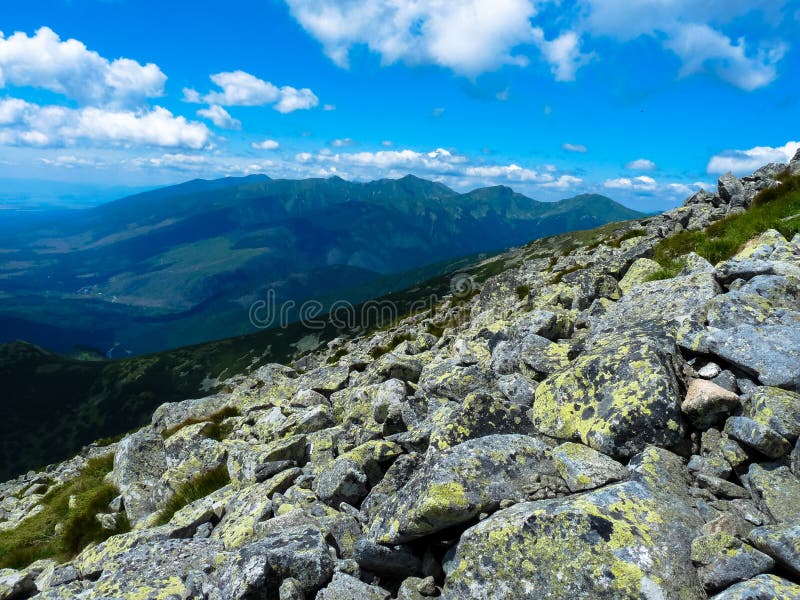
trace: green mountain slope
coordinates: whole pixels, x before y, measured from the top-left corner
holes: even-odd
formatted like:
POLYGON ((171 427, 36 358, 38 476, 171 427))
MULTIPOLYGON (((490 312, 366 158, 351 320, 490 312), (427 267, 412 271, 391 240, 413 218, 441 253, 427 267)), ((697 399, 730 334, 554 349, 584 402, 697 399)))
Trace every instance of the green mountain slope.
POLYGON ((555 203, 541 203, 501 186, 460 194, 439 183, 408 176, 401 179, 354 183, 342 179, 274 180, 262 175, 209 181, 199 180, 131 196, 88 210, 70 212, 58 221, 12 234, 0 232, 0 341, 22 338, 61 352, 79 344, 93 346, 116 357, 160 350, 255 331, 248 318, 248 307, 274 290, 277 302, 301 302, 313 297, 356 302, 367 300, 377 281, 427 265, 482 252, 497 251, 538 237, 642 216, 602 196, 583 196, 555 203))

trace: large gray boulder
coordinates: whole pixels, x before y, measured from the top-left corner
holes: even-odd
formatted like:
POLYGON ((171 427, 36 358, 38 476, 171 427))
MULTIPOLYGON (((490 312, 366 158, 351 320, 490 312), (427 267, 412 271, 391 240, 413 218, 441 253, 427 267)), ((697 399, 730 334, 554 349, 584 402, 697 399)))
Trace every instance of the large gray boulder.
POLYGON ((630 457, 651 443, 667 447, 674 445, 682 438, 685 428, 680 409, 681 391, 674 357, 665 352, 650 337, 621 334, 608 334, 596 340, 592 348, 581 355, 568 367, 543 381, 536 389, 536 397, 531 413, 534 425, 543 434, 565 440, 579 441, 611 457, 630 457))
POLYGON ((369 529, 369 537, 380 544, 398 544, 417 539, 458 524, 466 522, 484 512, 496 510, 502 500, 522 501, 541 486, 542 477, 559 480, 548 447, 538 439, 522 435, 492 435, 462 443, 438 452, 430 453, 411 478, 397 493, 381 506, 369 529))
POLYGON ((131 525, 135 526, 141 522, 158 508, 153 496, 161 477, 167 469, 167 459, 164 441, 160 435, 148 428, 144 428, 122 439, 115 454, 112 475, 113 483, 119 490, 123 498, 126 512, 131 525))
POLYGON ((447 563, 443 598, 449 600, 486 599, 557 599, 570 598, 619 599, 663 598, 702 599, 705 595, 691 562, 689 547, 702 522, 685 493, 686 475, 679 458, 671 453, 650 447, 633 461, 635 477, 628 482, 610 485, 598 490, 559 499, 523 503, 496 513, 468 530, 462 535, 452 560, 447 563))
POLYGON ((755 375, 763 385, 774 386, 796 391, 800 389, 800 309, 795 300, 798 281, 783 276, 769 275, 759 275, 737 289, 711 299, 703 311, 684 326, 679 333, 678 343, 689 351, 716 355, 746 371, 755 375))

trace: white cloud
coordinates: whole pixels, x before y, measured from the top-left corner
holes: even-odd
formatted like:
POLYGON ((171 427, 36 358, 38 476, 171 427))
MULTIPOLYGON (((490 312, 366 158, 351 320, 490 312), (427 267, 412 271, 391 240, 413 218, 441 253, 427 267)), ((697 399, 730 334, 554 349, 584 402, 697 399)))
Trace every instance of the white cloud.
POLYGON ((645 171, 650 170, 654 170, 658 167, 654 162, 648 159, 640 158, 627 163, 625 166, 626 169, 633 170, 643 170, 645 171))
POLYGON ((330 144, 334 147, 341 147, 352 146, 356 144, 354 140, 350 138, 344 138, 342 139, 334 139, 330 144))
POLYGON ((564 143, 562 146, 563 149, 570 152, 581 153, 586 153, 588 150, 586 146, 581 144, 564 143))
POLYGON ((427 1, 369 0, 354 2, 347 0, 286 0, 292 14, 306 31, 322 43, 325 52, 338 66, 347 67, 351 48, 362 45, 380 56, 383 63, 434 64, 471 77, 506 65, 527 66, 529 58, 517 50, 524 45, 538 48, 545 60, 551 64, 553 72, 558 80, 572 80, 575 72, 589 58, 580 53, 578 34, 568 32, 548 41, 541 28, 531 25, 541 0, 431 0, 427 1))
POLYGON ((322 108, 324 109, 322 110, 328 112, 332 111, 335 111, 336 109, 336 105, 332 104, 324 104, 322 108))
POLYGON ((95 160, 79 157, 72 155, 62 155, 51 158, 41 158, 40 161, 47 166, 67 168, 70 169, 77 167, 92 167, 96 168, 101 167, 103 163, 95 160))
POLYGON ((280 144, 276 141, 271 139, 267 139, 261 142, 255 142, 251 144, 252 149, 269 150, 274 150, 278 148, 280 144))
POLYGON ((762 12, 769 18, 779 17, 786 0, 673 0, 579 0, 586 18, 582 28, 592 35, 607 35, 624 42, 643 35, 655 37, 667 49, 675 53, 683 63, 680 73, 683 77, 697 73, 710 73, 735 86, 748 91, 768 85, 776 78, 776 65, 785 53, 785 45, 762 43, 754 53, 743 38, 733 41, 720 30, 722 26, 746 15, 752 17, 754 12, 762 12))
POLYGON ((136 158, 129 161, 130 164, 136 168, 144 168, 149 167, 182 170, 196 170, 204 168, 211 162, 206 156, 181 153, 167 153, 156 157, 136 158))
POLYGON ((679 27, 665 45, 684 61, 679 76, 684 77, 699 73, 711 72, 723 80, 743 90, 750 91, 766 86, 777 77, 776 65, 785 53, 786 47, 783 43, 760 49, 755 56, 747 56, 745 39, 741 38, 735 43, 728 37, 706 25, 690 24, 679 27))
POLYGON ((240 129, 242 125, 240 121, 231 117, 231 116, 225 109, 218 105, 212 105, 205 109, 201 109, 197 111, 197 115, 201 117, 209 120, 218 127, 226 129, 240 129))
POLYGON ((446 109, 442 107, 437 107, 433 109, 431 113, 434 118, 438 118, 442 116, 443 116, 446 111, 446 109))
POLYGON ((564 190, 573 188, 583 183, 583 179, 569 175, 562 175, 553 181, 542 183, 541 186, 544 187, 564 190))
POLYGON ((730 171, 739 175, 749 174, 766 164, 771 162, 788 163, 800 148, 800 141, 791 141, 779 147, 760 146, 745 150, 728 150, 714 156, 710 160, 707 167, 708 174, 722 174, 730 171))
POLYGON ((195 103, 205 102, 211 105, 228 106, 258 106, 273 105, 274 109, 282 113, 288 113, 298 110, 305 110, 316 107, 319 103, 318 97, 308 88, 299 89, 289 86, 279 87, 243 71, 239 70, 230 72, 223 72, 211 75, 210 80, 222 89, 203 95, 191 88, 184 88, 183 93, 184 102, 195 103))
POLYGON ((479 166, 469 167, 464 171, 467 176, 482 178, 499 179, 504 179, 510 181, 545 183, 550 183, 553 179, 552 175, 541 173, 535 170, 521 167, 515 164, 508 165, 488 166, 479 166))
POLYGON ((587 54, 582 53, 580 49, 581 43, 577 33, 569 31, 550 41, 545 40, 544 33, 540 28, 535 28, 534 33, 534 38, 545 59, 551 66, 551 70, 557 81, 574 81, 577 70, 595 58, 593 53, 587 54))
POLYGON ((81 42, 74 39, 63 40, 49 27, 41 27, 32 37, 20 31, 6 38, 0 32, 0 87, 11 86, 40 88, 61 94, 87 105, 108 106, 136 106, 146 99, 161 96, 167 78, 157 65, 150 63, 144 65, 127 58, 119 58, 111 61, 90 50, 81 42))
POLYGON ((382 146, 387 147, 393 147, 394 145, 393 141, 389 140, 383 140, 381 143, 382 146))
POLYGON ((4 119, 4 127, 0 132, 0 144, 18 146, 56 146, 73 145, 79 141, 115 145, 146 145, 168 147, 202 148, 210 141, 211 133, 203 123, 188 121, 182 116, 176 116, 166 109, 158 106, 147 110, 129 111, 89 107, 77 109, 51 105, 42 106, 15 99, 0 100, 0 118, 4 119))
POLYGON ((639 176, 632 178, 623 178, 609 179, 604 182, 604 187, 611 189, 617 189, 641 191, 652 191, 656 189, 657 185, 656 180, 648 176, 639 176))

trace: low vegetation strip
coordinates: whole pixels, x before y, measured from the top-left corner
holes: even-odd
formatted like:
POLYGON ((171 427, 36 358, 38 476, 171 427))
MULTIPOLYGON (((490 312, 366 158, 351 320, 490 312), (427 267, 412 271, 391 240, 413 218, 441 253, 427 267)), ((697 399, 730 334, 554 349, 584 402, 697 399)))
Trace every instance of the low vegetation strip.
POLYGON ((777 230, 788 239, 800 231, 800 175, 793 176, 783 175, 779 178, 782 183, 779 187, 764 190, 755 198, 752 205, 746 212, 727 217, 700 231, 683 231, 658 243, 654 250, 654 258, 663 268, 651 276, 650 280, 673 278, 684 266, 683 256, 693 251, 713 264, 730 258, 749 240, 769 229, 777 230))
POLYGON ((109 512, 108 505, 120 492, 104 479, 113 467, 113 453, 106 456, 90 459, 82 471, 75 479, 49 490, 40 501, 41 510, 21 522, 16 528, 0 532, 0 568, 21 568, 38 559, 51 558, 61 562, 71 559, 89 544, 99 542, 113 535, 128 531, 130 527, 124 513, 116 513, 116 526, 111 529, 105 529, 96 518, 97 513, 109 512))

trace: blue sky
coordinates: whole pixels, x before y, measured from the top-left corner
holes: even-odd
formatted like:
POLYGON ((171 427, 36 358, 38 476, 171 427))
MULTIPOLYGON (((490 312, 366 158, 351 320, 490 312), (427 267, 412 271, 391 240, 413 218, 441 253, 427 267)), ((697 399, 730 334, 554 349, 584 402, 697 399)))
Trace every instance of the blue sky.
POLYGON ((768 161, 787 161, 800 145, 800 0, 401 0, 246 0, 174 2, 143 0, 28 0, 4 5, 0 23, 0 178, 143 186, 257 172, 276 177, 341 176, 359 181, 415 173, 461 190, 502 183, 541 200, 557 199, 585 192, 600 192, 645 211, 674 206, 699 185, 711 186, 719 174, 730 169, 742 175, 768 161))

